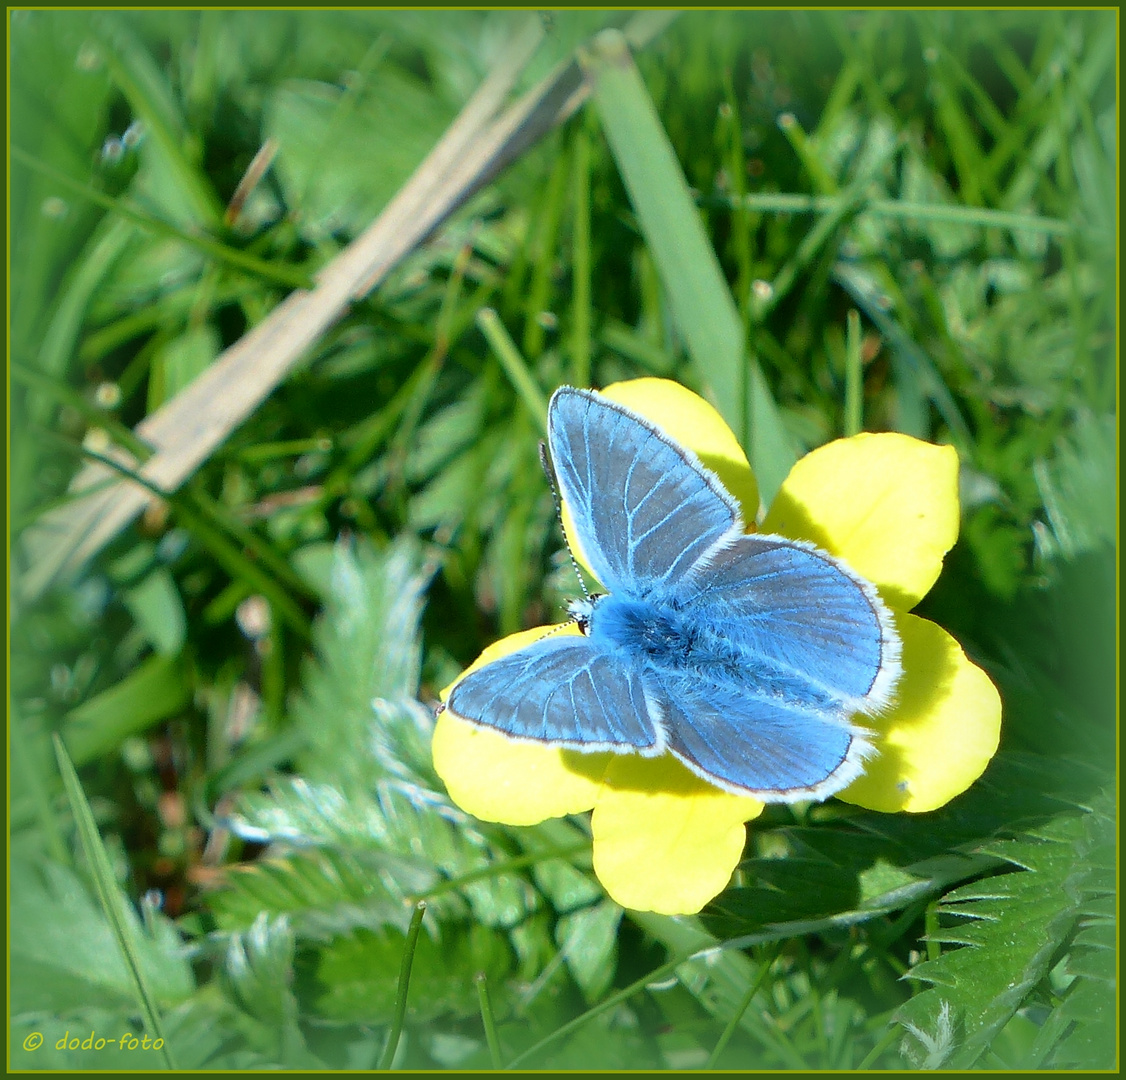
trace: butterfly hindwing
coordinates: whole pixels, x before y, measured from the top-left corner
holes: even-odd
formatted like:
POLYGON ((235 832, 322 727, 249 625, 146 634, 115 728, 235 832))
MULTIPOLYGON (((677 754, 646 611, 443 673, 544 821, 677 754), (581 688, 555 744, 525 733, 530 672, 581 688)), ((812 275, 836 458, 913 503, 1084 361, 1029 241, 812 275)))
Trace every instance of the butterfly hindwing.
POLYGON ((714 476, 654 426, 623 406, 590 392, 563 386, 552 397, 549 412, 549 445, 563 500, 571 511, 581 548, 602 585, 612 592, 638 594, 673 584, 726 534, 740 527, 739 507, 714 476))
POLYGON ((454 686, 447 704, 451 712, 464 719, 501 730, 517 738, 588 750, 635 750, 645 753, 657 753, 663 745, 662 733, 654 721, 640 673, 586 637, 554 634, 469 673, 454 686))
POLYGON ((769 802, 821 798, 838 790, 860 774, 864 756, 871 750, 862 733, 834 718, 789 701, 780 701, 681 678, 667 682, 656 692, 666 723, 668 748, 690 768, 716 785, 737 793, 751 795, 769 802))

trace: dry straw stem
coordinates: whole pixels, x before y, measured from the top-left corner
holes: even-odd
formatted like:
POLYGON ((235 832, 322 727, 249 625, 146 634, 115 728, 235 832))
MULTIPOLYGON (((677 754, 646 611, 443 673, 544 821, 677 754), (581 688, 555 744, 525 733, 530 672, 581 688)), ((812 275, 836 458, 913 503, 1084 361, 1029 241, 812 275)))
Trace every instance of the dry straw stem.
MULTIPOLYGON (((311 346, 346 312, 348 305, 376 287, 401 260, 430 236, 447 218, 546 133, 570 116, 590 93, 581 68, 573 58, 563 62, 506 110, 503 104, 541 42, 541 21, 533 16, 513 38, 499 62, 423 162, 369 228, 318 274, 313 290, 296 289, 261 322, 227 350, 196 380, 137 426, 134 433, 153 453, 142 462, 121 447, 113 451, 113 459, 145 480, 150 489, 173 493, 286 376, 311 346)), ((70 487, 75 499, 45 515, 24 536, 31 564, 20 588, 24 600, 33 599, 59 576, 75 572, 155 499, 154 494, 105 465, 94 463, 83 468, 70 487)), ((666 27, 675 12, 641 12, 628 23, 624 34, 632 47, 641 48, 666 27)))

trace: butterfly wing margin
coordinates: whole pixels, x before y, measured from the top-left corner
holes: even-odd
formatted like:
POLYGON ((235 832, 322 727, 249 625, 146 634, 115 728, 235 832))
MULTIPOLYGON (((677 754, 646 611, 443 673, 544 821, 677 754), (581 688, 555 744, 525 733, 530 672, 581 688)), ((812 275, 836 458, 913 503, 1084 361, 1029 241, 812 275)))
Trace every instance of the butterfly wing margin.
POLYGON ((736 693, 730 689, 677 681, 656 694, 665 718, 668 747, 686 766, 711 783, 735 794, 752 796, 768 803, 824 799, 844 788, 863 773, 864 760, 874 751, 864 732, 835 717, 796 704, 736 693))
POLYGON ((707 622, 752 657, 781 667, 829 694, 850 711, 876 712, 888 703, 900 675, 900 641, 892 616, 873 587, 839 560, 809 544, 776 536, 758 534, 739 537, 715 552, 676 592, 676 601, 706 613, 707 622))
POLYGON ((639 674, 587 637, 554 634, 468 673, 453 687, 446 705, 451 712, 467 721, 498 730, 516 739, 585 751, 636 751, 649 757, 664 751, 664 734, 657 708, 649 698, 639 674))
POLYGON ((626 407, 588 391, 563 386, 554 393, 549 407, 548 442, 562 497, 570 510, 583 552, 602 585, 610 591, 644 595, 650 588, 671 585, 727 534, 743 531, 739 507, 715 476, 688 451, 674 443, 655 426, 626 407))

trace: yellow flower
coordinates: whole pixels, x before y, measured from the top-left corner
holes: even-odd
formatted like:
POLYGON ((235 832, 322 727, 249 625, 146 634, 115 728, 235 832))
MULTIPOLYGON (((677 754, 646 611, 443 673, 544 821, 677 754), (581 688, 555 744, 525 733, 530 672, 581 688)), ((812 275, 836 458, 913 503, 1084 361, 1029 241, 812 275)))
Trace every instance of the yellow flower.
MULTIPOLYGON (((761 525, 764 532, 812 542, 847 563, 875 586, 893 614, 902 642, 902 672, 891 709, 861 722, 874 733, 875 752, 859 778, 836 796, 870 810, 924 812, 941 806, 969 787, 984 770, 999 744, 1000 697, 985 672, 970 662, 956 641, 937 625, 908 613, 936 582, 944 556, 956 539, 959 521, 956 451, 893 432, 838 440, 809 453, 794 466, 761 525)), ((654 758, 607 752, 583 753, 513 740, 444 711, 437 720, 432 747, 435 766, 456 804, 481 819, 521 826, 592 809, 593 869, 611 897, 624 907, 671 914, 694 913, 725 888, 745 846, 745 823, 763 812, 761 801, 720 790, 694 774, 670 754, 654 758)), ((714 409, 695 394, 668 380, 640 379, 608 386, 602 393, 659 425, 712 469, 742 505, 745 521, 754 523, 758 507, 757 484, 738 442, 714 409)), ((487 648, 470 671, 550 633, 578 633, 574 624, 566 628, 542 627, 511 636, 487 648)))

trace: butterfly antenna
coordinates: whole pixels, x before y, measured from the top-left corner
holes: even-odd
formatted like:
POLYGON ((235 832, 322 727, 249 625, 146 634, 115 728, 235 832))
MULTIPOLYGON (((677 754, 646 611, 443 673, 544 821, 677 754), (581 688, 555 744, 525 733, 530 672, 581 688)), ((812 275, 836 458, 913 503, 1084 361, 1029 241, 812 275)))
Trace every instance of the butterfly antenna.
POLYGON ((591 597, 586 586, 581 569, 571 549, 563 523, 562 508, 555 471, 549 456, 546 444, 541 441, 539 445, 539 453, 541 465, 547 478, 552 495, 556 515, 568 554, 585 598, 590 601, 591 597))

